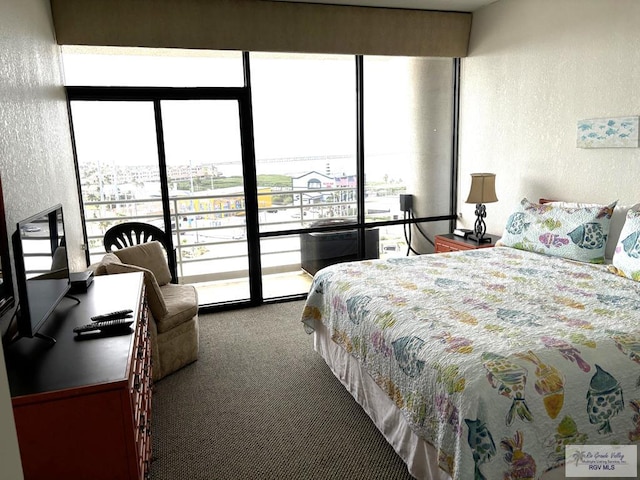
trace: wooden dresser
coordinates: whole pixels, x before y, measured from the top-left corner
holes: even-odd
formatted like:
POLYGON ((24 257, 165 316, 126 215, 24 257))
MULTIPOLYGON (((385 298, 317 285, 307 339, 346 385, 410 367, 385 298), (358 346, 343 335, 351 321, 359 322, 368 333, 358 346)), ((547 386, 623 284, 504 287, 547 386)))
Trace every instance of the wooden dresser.
POLYGON ((490 242, 480 243, 450 234, 436 235, 434 240, 435 248, 435 253, 439 253, 455 251, 494 247, 496 242, 501 238, 498 236, 488 234, 484 235, 492 240, 490 242))
POLYGON ((23 338, 4 349, 21 457, 25 479, 148 479, 151 454, 151 358, 147 311, 142 273, 97 276, 87 293, 75 295, 82 302, 78 304, 70 299, 64 298, 40 331, 58 341, 52 347, 39 338, 23 338), (131 308, 134 316, 133 333, 117 336, 77 340, 73 327, 91 323, 90 316, 131 308))

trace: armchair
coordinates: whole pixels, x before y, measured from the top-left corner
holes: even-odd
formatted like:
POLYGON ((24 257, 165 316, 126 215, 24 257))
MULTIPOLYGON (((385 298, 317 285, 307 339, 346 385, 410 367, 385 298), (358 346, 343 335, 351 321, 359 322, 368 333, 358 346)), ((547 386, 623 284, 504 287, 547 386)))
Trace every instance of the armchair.
POLYGON ((105 255, 100 263, 92 265, 95 275, 114 274, 133 272, 143 272, 150 317, 151 346, 153 363, 153 381, 158 380, 192 362, 197 360, 199 345, 198 316, 198 302, 197 291, 193 286, 170 283, 172 277, 161 245, 157 240, 138 245, 127 247, 105 255))

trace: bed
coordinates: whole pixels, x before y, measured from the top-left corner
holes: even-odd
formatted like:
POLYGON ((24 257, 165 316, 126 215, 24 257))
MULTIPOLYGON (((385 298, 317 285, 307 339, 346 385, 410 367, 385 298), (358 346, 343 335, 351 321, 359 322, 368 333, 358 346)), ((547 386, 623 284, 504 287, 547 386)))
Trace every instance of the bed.
POLYGON ((640 214, 635 207, 623 213, 621 230, 613 235, 611 221, 616 205, 585 206, 580 204, 543 205, 524 200, 509 218, 501 245, 494 248, 346 263, 326 267, 315 274, 302 317, 305 329, 314 335, 314 347, 405 462, 413 477, 429 479, 485 479, 564 478, 565 445, 637 445, 640 441, 640 282, 640 259, 640 214), (614 260, 606 262, 607 241, 614 260))

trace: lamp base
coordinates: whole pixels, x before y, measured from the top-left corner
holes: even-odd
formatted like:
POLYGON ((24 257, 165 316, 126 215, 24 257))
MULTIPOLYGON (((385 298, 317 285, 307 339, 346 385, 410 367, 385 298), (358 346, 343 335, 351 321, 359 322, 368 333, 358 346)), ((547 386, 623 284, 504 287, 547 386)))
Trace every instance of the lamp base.
POLYGON ((468 240, 473 241, 479 244, 488 243, 492 242, 491 241, 491 237, 480 237, 476 235, 471 235, 467 237, 468 240))

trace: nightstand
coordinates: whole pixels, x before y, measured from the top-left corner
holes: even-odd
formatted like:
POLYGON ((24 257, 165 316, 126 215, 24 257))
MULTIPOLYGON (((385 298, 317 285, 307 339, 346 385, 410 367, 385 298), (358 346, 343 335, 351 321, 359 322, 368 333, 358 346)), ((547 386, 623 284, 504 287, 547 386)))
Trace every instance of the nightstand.
POLYGON ((485 234, 485 238, 490 238, 492 242, 480 243, 450 234, 436 235, 434 242, 435 244, 435 253, 439 253, 455 251, 494 247, 496 243, 501 237, 495 235, 485 234))

